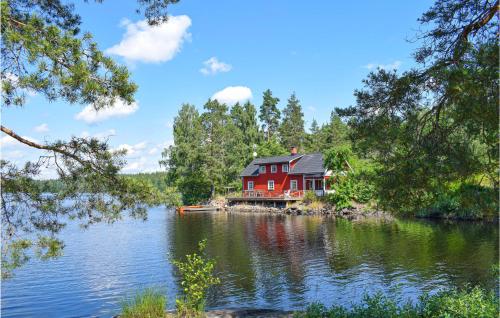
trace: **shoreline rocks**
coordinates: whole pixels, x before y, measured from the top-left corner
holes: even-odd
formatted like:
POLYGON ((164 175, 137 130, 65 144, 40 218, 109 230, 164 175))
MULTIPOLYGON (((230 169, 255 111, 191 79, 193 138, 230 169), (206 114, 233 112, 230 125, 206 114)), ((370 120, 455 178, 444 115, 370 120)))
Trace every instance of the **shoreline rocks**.
POLYGON ((235 212, 258 213, 293 215, 305 215, 328 216, 340 217, 351 220, 355 220, 367 218, 377 218, 387 220, 391 220, 393 219, 392 215, 386 212, 377 210, 372 210, 368 209, 364 206, 358 206, 348 209, 335 210, 335 208, 327 205, 317 208, 313 208, 306 205, 299 205, 283 208, 259 206, 240 204, 241 205, 224 206, 224 211, 231 213, 235 212))

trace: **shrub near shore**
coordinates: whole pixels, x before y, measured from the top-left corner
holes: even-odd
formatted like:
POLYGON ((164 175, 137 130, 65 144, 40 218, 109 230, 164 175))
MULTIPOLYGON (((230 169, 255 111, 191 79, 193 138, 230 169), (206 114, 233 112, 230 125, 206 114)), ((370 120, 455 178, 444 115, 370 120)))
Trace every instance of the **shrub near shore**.
POLYGON ((302 312, 295 313, 294 318, 364 318, 368 317, 379 318, 394 318, 398 317, 415 318, 453 317, 460 318, 477 318, 498 317, 499 313, 499 302, 497 296, 492 292, 487 292, 477 287, 467 291, 459 291, 455 290, 442 292, 432 296, 424 295, 416 305, 409 302, 399 306, 390 298, 381 294, 376 294, 373 296, 366 296, 361 304, 355 305, 350 309, 340 306, 335 306, 328 308, 323 305, 318 303, 314 303, 310 305, 302 312))

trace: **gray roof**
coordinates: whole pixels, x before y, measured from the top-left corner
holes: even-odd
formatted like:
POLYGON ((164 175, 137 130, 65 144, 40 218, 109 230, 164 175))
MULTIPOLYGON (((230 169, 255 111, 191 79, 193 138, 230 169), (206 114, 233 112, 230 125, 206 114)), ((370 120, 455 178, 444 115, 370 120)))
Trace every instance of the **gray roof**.
POLYGON ((288 173, 293 174, 307 174, 324 173, 325 170, 323 166, 323 157, 321 153, 313 153, 304 155, 300 154, 292 155, 269 157, 255 159, 243 170, 240 176, 258 176, 259 165, 265 164, 276 163, 282 163, 291 161, 291 160, 299 158, 293 169, 288 173))
POLYGON ((293 168, 289 173, 292 174, 314 174, 318 173, 323 174, 325 171, 323 160, 323 155, 320 153, 309 154, 305 155, 301 158, 297 162, 293 168))
POLYGON ((275 156, 271 157, 258 158, 254 160, 255 164, 261 164, 280 163, 285 163, 303 156, 302 154, 296 154, 294 155, 275 156))
POLYGON ((255 163, 256 159, 254 159, 242 172, 240 175, 241 176, 256 176, 258 175, 259 165, 255 163))

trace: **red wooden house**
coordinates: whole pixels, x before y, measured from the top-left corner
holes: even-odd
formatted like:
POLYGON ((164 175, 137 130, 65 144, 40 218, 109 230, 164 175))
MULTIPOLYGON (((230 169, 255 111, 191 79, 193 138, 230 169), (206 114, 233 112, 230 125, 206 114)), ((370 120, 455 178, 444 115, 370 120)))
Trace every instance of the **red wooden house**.
POLYGON ((243 197, 301 197, 305 191, 314 191, 318 196, 322 196, 329 191, 329 187, 326 182, 331 173, 325 168, 322 153, 302 154, 298 154, 297 150, 294 146, 291 150, 290 155, 259 158, 254 159, 243 171, 241 174, 243 186, 243 197))

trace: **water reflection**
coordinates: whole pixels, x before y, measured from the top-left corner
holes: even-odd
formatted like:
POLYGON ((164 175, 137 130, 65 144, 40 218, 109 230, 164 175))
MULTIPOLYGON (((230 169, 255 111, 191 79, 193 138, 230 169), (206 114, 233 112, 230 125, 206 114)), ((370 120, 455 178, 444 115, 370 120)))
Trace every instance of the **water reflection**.
POLYGON ((196 248, 196 242, 204 238, 209 238, 208 253, 217 258, 219 275, 223 278, 223 284, 215 290, 209 305, 217 307, 254 305, 278 308, 289 308, 300 307, 306 302, 318 299, 328 304, 339 303, 347 305, 358 300, 366 292, 381 290, 401 299, 411 298, 415 300, 420 293, 437 291, 442 288, 470 284, 481 284, 490 288, 495 283, 490 270, 498 258, 497 228, 493 225, 462 223, 437 223, 408 220, 398 220, 390 222, 370 219, 358 222, 320 217, 280 216, 244 214, 191 214, 176 219, 171 232, 172 252, 177 258, 196 248))
POLYGON ((157 286, 167 294, 169 307, 173 307, 175 296, 179 290, 179 278, 168 260, 181 257, 196 250, 197 242, 204 238, 208 239, 207 252, 217 259, 217 271, 222 281, 221 285, 214 289, 207 304, 209 308, 236 307, 261 307, 291 309, 301 307, 306 303, 318 300, 328 305, 335 304, 347 305, 359 301, 365 292, 383 291, 401 300, 414 299, 424 291, 432 292, 445 287, 478 284, 491 288, 496 282, 490 267, 498 262, 498 227, 490 224, 456 223, 441 223, 407 220, 388 222, 369 220, 358 222, 330 218, 295 216, 276 216, 257 214, 187 214, 181 217, 170 210, 156 208, 151 210, 148 222, 127 219, 112 225, 98 224, 85 232, 72 225, 63 232, 62 237, 66 244, 65 255, 55 261, 44 262, 34 261, 17 272, 13 279, 2 282, 2 317, 108 317, 119 312, 119 303, 143 287, 157 286))

